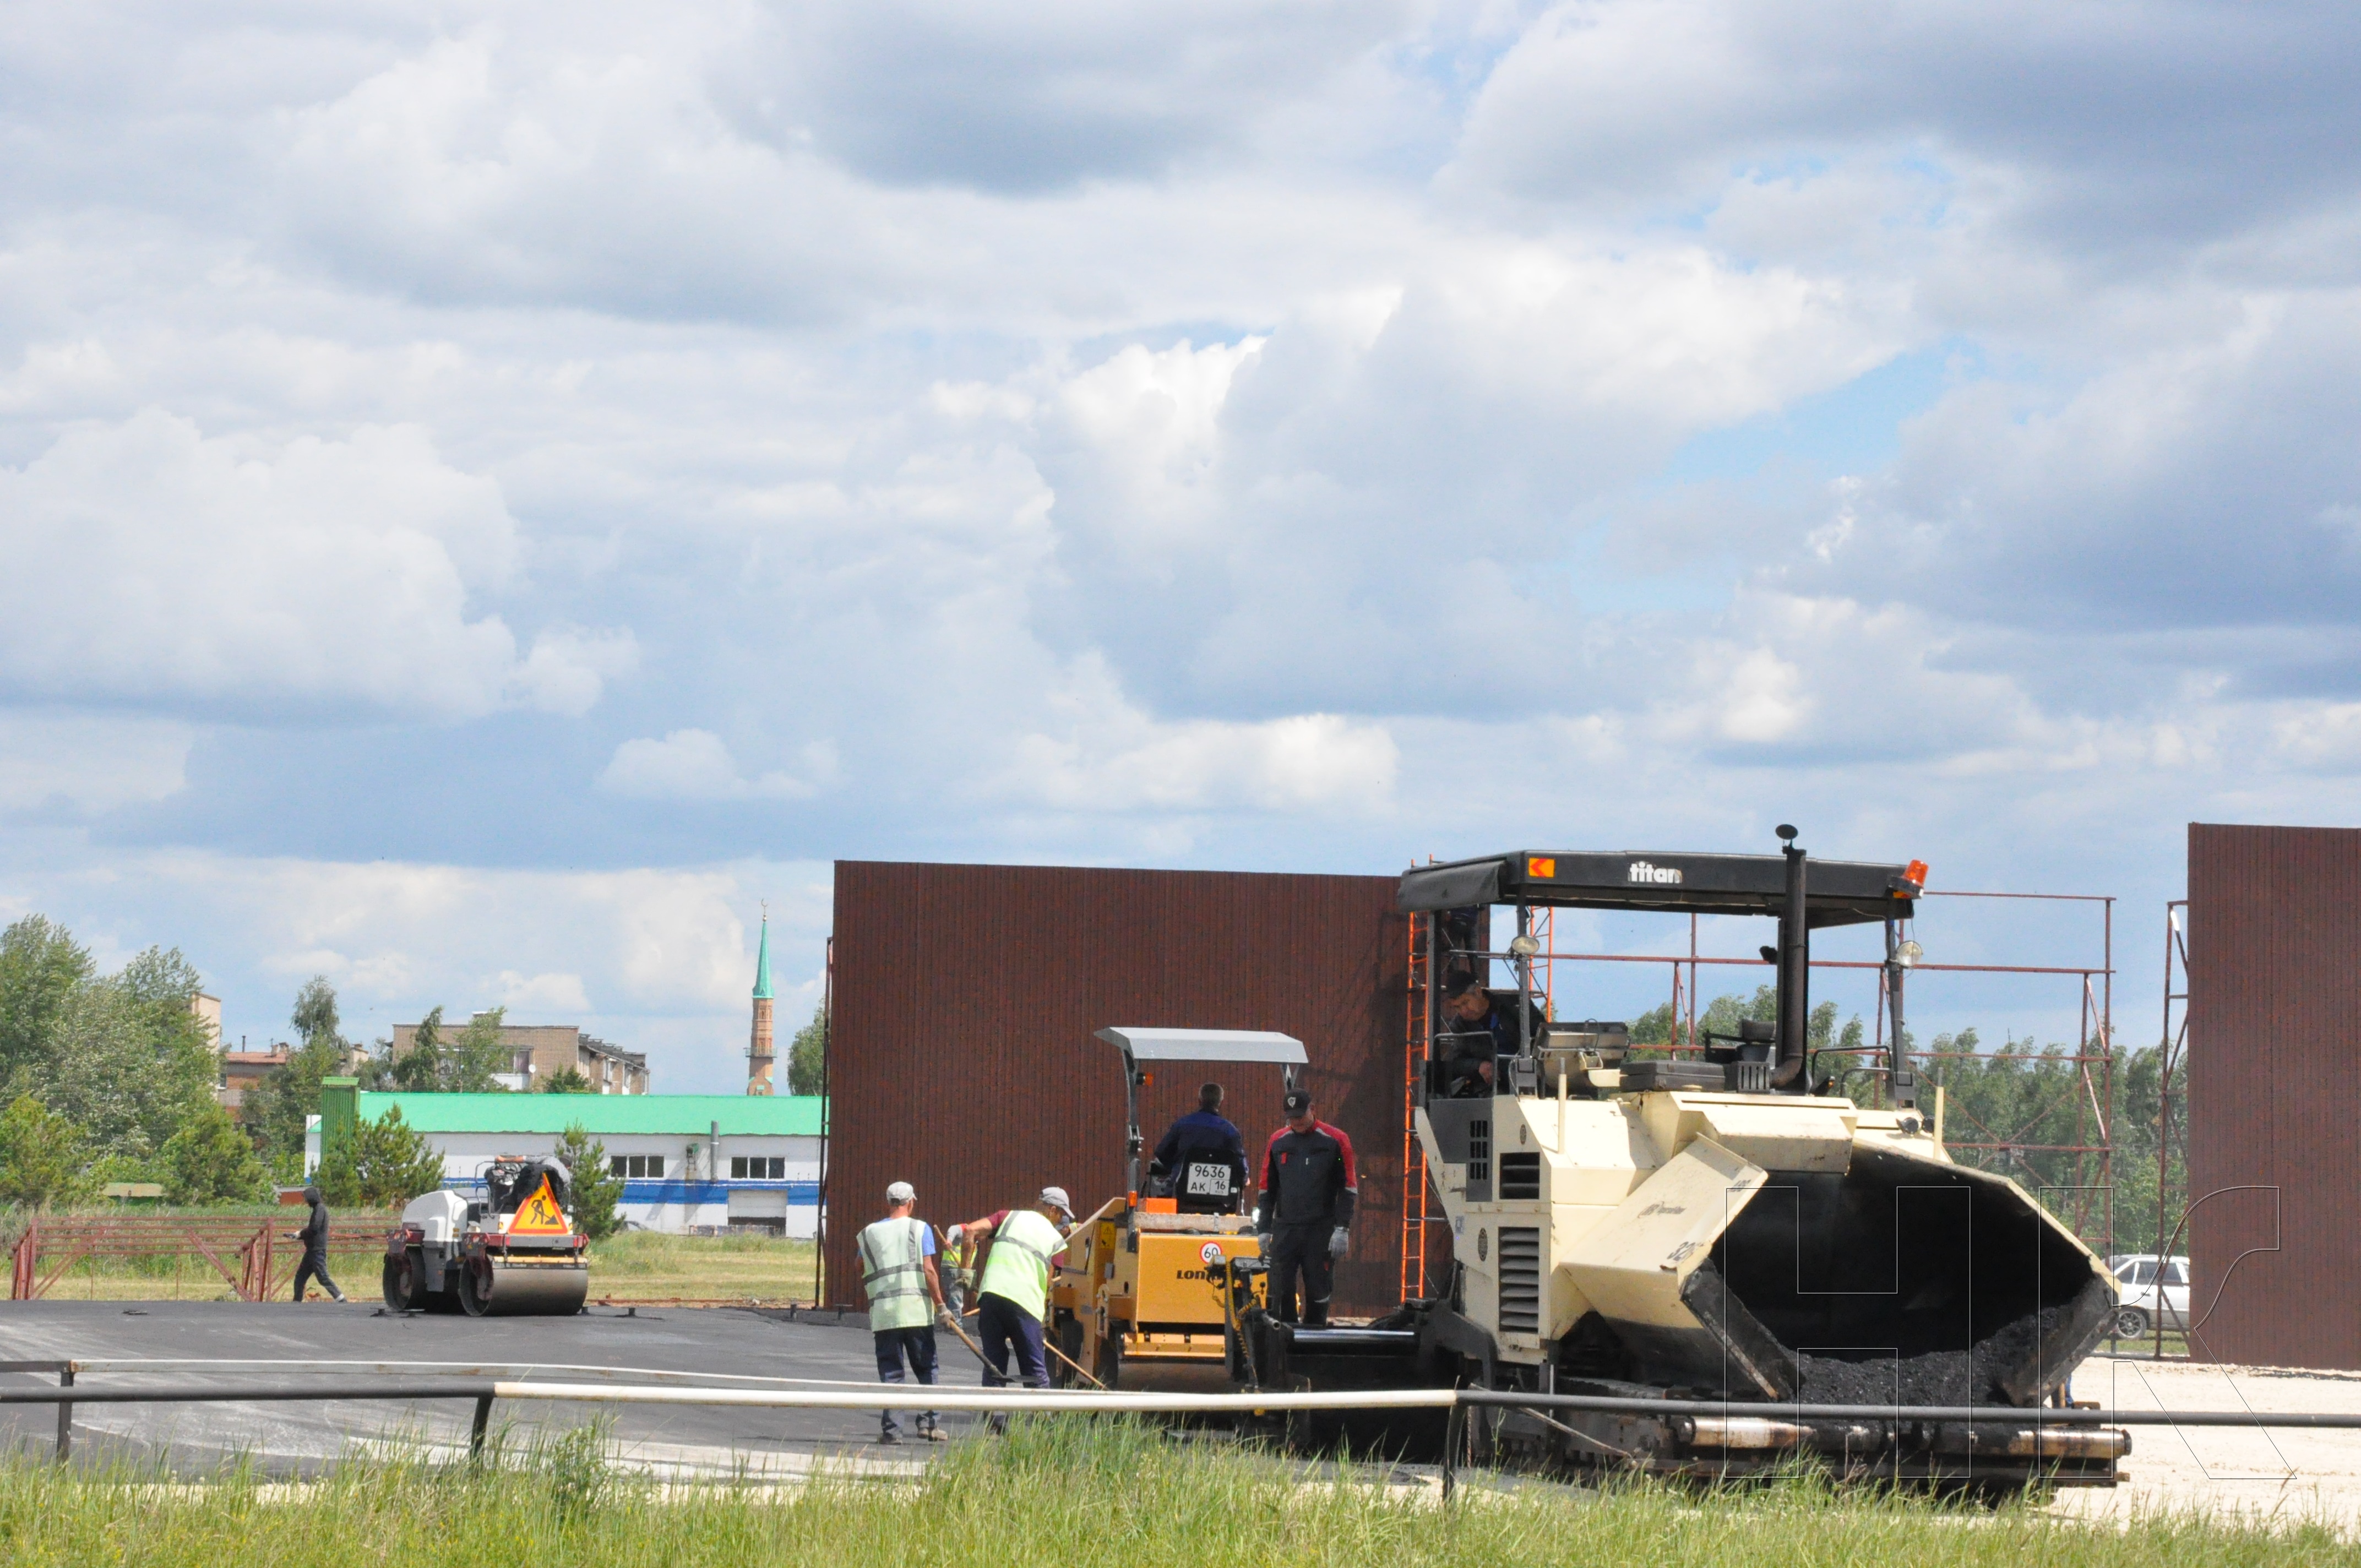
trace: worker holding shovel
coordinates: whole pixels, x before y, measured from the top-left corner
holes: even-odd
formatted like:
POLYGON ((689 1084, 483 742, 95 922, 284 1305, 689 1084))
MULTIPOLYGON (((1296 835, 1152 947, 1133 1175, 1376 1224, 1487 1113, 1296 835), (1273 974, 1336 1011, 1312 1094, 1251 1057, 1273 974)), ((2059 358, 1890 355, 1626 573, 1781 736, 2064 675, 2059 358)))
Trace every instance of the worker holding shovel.
MULTIPOLYGON (((1049 1386, 1044 1329, 1052 1257, 1065 1246, 1064 1233, 1075 1219, 1067 1192, 1060 1186, 1044 1187, 1032 1209, 1005 1211, 966 1223, 961 1232, 973 1243, 988 1245, 978 1286, 978 1335, 981 1340, 984 1387, 996 1387, 1008 1385, 1007 1364, 1013 1353, 1024 1387, 1043 1389, 1049 1386)), ((1005 1416, 992 1417, 992 1431, 1005 1431, 1005 1416)))

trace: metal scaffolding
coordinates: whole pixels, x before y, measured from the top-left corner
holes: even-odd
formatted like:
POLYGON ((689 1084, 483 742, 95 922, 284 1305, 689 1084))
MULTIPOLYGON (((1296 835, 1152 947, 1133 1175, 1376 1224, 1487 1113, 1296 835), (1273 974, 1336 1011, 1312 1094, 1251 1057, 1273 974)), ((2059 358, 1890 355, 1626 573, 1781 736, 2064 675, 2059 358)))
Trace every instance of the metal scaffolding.
MULTIPOLYGON (((1920 897, 2026 901, 2095 905, 2099 919, 2099 963, 2005 964, 1905 963, 1901 972, 1923 975, 2008 974, 2072 982, 2079 992, 2080 1021, 2072 1053, 2048 1058, 2069 1069, 2052 1092, 1995 1127, 1962 1107, 1946 1106, 1945 1145, 1961 1162, 2016 1177, 2062 1203, 2078 1235, 2103 1256, 2111 1250, 2114 1061, 2112 1008, 2113 895, 1929 891, 1920 897), (2046 1124, 2070 1106, 2071 1128, 2061 1141, 2046 1124)), ((1437 953, 1433 916, 1413 914, 1410 921, 1403 1118, 1404 1188, 1401 1280, 1405 1298, 1426 1294, 1428 1208, 1424 1166, 1414 1131, 1412 1089, 1424 1065, 1431 1038, 1437 953)), ((1670 1039, 1647 1046, 1676 1055, 1699 1054, 1698 1015, 1701 972, 1707 969, 1768 969, 1760 959, 1708 956, 1698 951, 1698 916, 1691 914, 1686 955, 1556 951, 1550 909, 1531 910, 1528 930, 1540 943, 1531 959, 1535 988, 1554 1018, 1556 964, 1663 964, 1669 970, 1670 1039)), ((1864 1058, 1872 1103, 1891 1102, 1886 1024, 1893 1011, 1889 982, 1897 967, 1889 961, 1813 959, 1813 970, 1876 972, 1873 1040, 1856 1047, 1828 1046, 1817 1054, 1864 1058)), ((1956 1063, 1991 1060, 1992 1052, 1932 1049, 1905 1036, 1900 1059, 1924 1084, 1956 1063)), ((1480 952, 1466 957, 1493 960, 1508 955, 1480 952)), ((1931 1108, 1924 1088, 1918 1104, 1931 1108)))

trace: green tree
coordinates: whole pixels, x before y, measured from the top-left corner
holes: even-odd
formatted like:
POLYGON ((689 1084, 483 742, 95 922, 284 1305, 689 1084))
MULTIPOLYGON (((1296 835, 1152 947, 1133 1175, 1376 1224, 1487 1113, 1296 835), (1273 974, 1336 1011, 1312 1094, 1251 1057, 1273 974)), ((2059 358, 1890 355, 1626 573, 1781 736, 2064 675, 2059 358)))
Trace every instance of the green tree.
POLYGON ((509 1055, 500 1040, 505 1008, 476 1014, 456 1036, 445 1038, 443 1006, 431 1010, 415 1028, 412 1047, 390 1064, 390 1079, 396 1088, 410 1091, 471 1092, 497 1091, 504 1088, 493 1075, 510 1069, 509 1055))
MULTIPOLYGON (((1776 1023, 1778 996, 1773 985, 1759 985, 1750 999, 1729 993, 1716 998, 1700 1012, 1697 1020, 1697 1044, 1704 1044, 1707 1035, 1735 1036, 1741 1020, 1776 1023)), ((1838 1027, 1839 1005, 1830 1000, 1813 1008, 1808 1019, 1807 1048, 1813 1052, 1860 1047, 1864 1042, 1864 1027, 1857 1014, 1838 1027)), ((1676 1022, 1669 1002, 1639 1015, 1630 1025, 1633 1047, 1672 1045, 1676 1022)), ((1817 1071, 1843 1072, 1852 1057, 1818 1062, 1817 1071)))
POLYGON ((540 1080, 540 1091, 551 1093, 591 1093, 596 1091, 596 1084, 576 1066, 569 1065, 540 1080))
POLYGON ((97 1192, 92 1149, 84 1130, 30 1094, 19 1094, 0 1115, 0 1202, 39 1208, 86 1201, 97 1192))
POLYGON ((224 1109, 211 1103, 203 1108, 164 1144, 158 1161, 167 1201, 180 1205, 258 1201, 269 1196, 269 1178, 247 1137, 224 1109))
POLYGON ((481 1092, 505 1090, 496 1075, 511 1070, 511 1054, 500 1040, 506 1008, 499 1007, 476 1014, 445 1049, 442 1088, 449 1092, 481 1092))
POLYGON ((349 1070, 361 1091, 384 1091, 401 1088, 394 1076, 392 1057, 393 1042, 389 1038, 381 1036, 368 1047, 354 1046, 349 1070))
POLYGON ((1676 1022, 1671 1003, 1667 1002, 1633 1017, 1629 1023, 1629 1037, 1633 1047, 1666 1047, 1672 1043, 1676 1022))
POLYGON ((54 1027, 68 1001, 96 971, 89 952, 74 942, 67 929, 38 915, 25 916, 0 933, 0 1080, 21 1069, 45 1063, 54 1053, 54 1027))
MULTIPOLYGON (((190 1014, 191 1000, 203 990, 202 978, 178 948, 167 949, 153 945, 133 958, 114 979, 134 1003, 177 1016, 190 1014)), ((199 1037, 210 1039, 199 1025, 199 1037)))
POLYGON ((290 1023, 298 1042, 306 1047, 325 1042, 349 1050, 351 1045, 342 1037, 338 994, 324 975, 315 974, 299 991, 291 1010, 290 1023))
POLYGON ((199 978, 178 951, 150 948, 112 977, 84 982, 71 992, 53 1020, 51 1046, 45 1057, 22 1068, 16 1082, 85 1130, 101 1152, 142 1159, 151 1155, 199 1110, 214 1102, 216 1063, 213 1041, 189 1005, 199 978))
POLYGON ((444 1053, 442 1036, 444 1008, 439 1004, 428 1012, 413 1030, 410 1048, 390 1065, 390 1077, 395 1089, 410 1091, 430 1091, 441 1089, 444 1053))
POLYGON ((398 1207, 442 1184, 445 1162, 423 1135, 408 1125, 396 1106, 377 1120, 361 1122, 351 1136, 337 1139, 323 1155, 316 1179, 330 1204, 349 1207, 398 1207))
MULTIPOLYGON (((2113 1147, 2114 1251, 2154 1252, 2162 1250, 2180 1223, 2188 1191, 2186 1164, 2188 1105, 2179 1083, 2172 1098, 2169 1161, 2161 1175, 2164 1198, 2161 1232, 2158 1228, 2158 1143, 2162 1135, 2161 1047, 2151 1045, 2119 1056, 2113 1074, 2114 1108, 2110 1122, 2113 1147)), ((2177 1249, 2185 1251, 2189 1243, 2184 1230, 2177 1249)))
POLYGON ((555 1156, 573 1175, 572 1199, 577 1223, 591 1241, 604 1240, 620 1228, 621 1219, 618 1208, 623 1190, 623 1179, 611 1173, 603 1142, 592 1140, 582 1123, 571 1124, 554 1149, 555 1156))
POLYGON ((302 1174, 307 1118, 319 1111, 321 1080, 344 1071, 354 1047, 341 1034, 337 995, 324 976, 315 975, 298 992, 290 1017, 297 1038, 287 1063, 266 1075, 247 1104, 245 1126, 277 1178, 291 1182, 302 1174))
POLYGON ((812 1020, 793 1036, 788 1054, 788 1091, 791 1095, 816 1096, 823 1092, 826 1075, 825 1060, 829 1031, 829 1021, 824 1004, 816 1009, 812 1020))

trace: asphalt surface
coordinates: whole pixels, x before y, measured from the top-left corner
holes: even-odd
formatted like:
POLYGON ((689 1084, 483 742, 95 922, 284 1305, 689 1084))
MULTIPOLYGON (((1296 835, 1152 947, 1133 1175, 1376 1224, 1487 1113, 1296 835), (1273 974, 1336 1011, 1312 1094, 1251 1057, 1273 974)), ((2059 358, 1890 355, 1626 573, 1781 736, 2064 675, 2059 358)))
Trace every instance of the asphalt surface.
MULTIPOLYGON (((650 1381, 647 1373, 691 1373, 738 1383, 767 1378, 874 1383, 873 1338, 863 1327, 800 1321, 741 1309, 598 1309, 566 1318, 474 1319, 443 1314, 391 1314, 379 1304, 47 1301, 0 1304, 0 1360, 68 1360, 102 1364, 177 1358, 224 1365, 140 1367, 104 1365, 78 1373, 78 1387, 131 1387, 161 1384, 495 1376, 558 1383, 650 1381)), ((465 1448, 471 1404, 349 1401, 80 1406, 73 1415, 73 1452, 78 1462, 126 1456, 193 1475, 245 1454, 274 1472, 309 1473, 358 1443, 422 1441, 439 1453, 465 1448)), ((867 1412, 532 1401, 496 1405, 492 1422, 511 1442, 530 1442, 535 1428, 567 1429, 597 1417, 611 1422, 610 1451, 621 1461, 675 1475, 798 1475, 818 1464, 899 1473, 940 1447, 907 1442, 916 1420, 905 1412, 900 1447, 877 1445, 878 1418, 867 1412)), ((0 1407, 0 1438, 44 1453, 54 1443, 56 1411, 51 1406, 0 1407)), ((938 1332, 942 1383, 971 1387, 981 1383, 976 1359, 950 1334, 938 1332)), ((55 1387, 54 1375, 0 1373, 0 1387, 55 1387)), ((944 1428, 961 1434, 975 1418, 947 1413, 944 1428)))

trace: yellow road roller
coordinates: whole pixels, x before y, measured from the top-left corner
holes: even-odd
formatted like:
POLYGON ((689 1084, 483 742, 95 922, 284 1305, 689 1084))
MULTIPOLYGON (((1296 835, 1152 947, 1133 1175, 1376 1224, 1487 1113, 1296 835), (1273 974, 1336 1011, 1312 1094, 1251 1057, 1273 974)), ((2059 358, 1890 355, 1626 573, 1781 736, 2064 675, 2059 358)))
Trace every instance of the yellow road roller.
POLYGON ((1052 1341, 1073 1365, 1052 1367, 1064 1382, 1081 1384, 1080 1367, 1105 1387, 1168 1391, 1219 1391, 1229 1387, 1233 1375, 1225 1347, 1233 1310, 1226 1288, 1232 1261, 1258 1259, 1246 1173, 1227 1162, 1192 1159, 1143 1185, 1139 1092, 1153 1068, 1165 1064, 1245 1064, 1279 1067, 1291 1090, 1307 1060, 1302 1042, 1280 1033, 1119 1026, 1095 1032, 1119 1053, 1126 1093, 1126 1189, 1081 1222, 1052 1283, 1052 1341))

